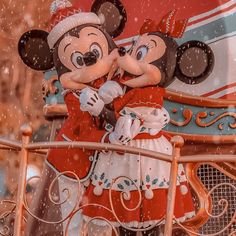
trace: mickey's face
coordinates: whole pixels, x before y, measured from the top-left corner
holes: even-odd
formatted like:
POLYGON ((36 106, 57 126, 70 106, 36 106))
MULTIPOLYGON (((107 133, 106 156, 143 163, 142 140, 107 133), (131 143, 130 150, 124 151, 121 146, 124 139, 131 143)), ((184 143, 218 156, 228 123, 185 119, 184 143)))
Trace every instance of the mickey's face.
POLYGON ((143 87, 147 86, 156 85, 160 82, 162 77, 162 73, 158 67, 152 63, 159 60, 164 56, 167 49, 167 46, 163 38, 157 35, 151 34, 143 34, 138 40, 134 46, 130 55, 126 54, 122 56, 122 52, 120 52, 120 56, 118 59, 118 64, 120 68, 129 73, 129 76, 124 76, 120 81, 124 84, 128 86, 133 88, 138 87, 143 87))
POLYGON ((90 24, 84 24, 70 30, 60 37, 52 49, 50 49, 47 40, 49 33, 41 30, 32 30, 27 32, 22 35, 19 41, 18 46, 19 53, 24 63, 33 69, 38 70, 46 71, 53 68, 57 71, 58 77, 65 89, 82 89, 88 86, 95 87, 98 86, 99 81, 104 83, 105 78, 110 70, 117 55, 116 46, 111 36, 103 30, 98 25, 90 24), (96 86, 94 83, 96 80, 96 86))
MULTIPOLYGON (((90 25, 79 30, 75 29, 65 34, 61 40, 56 47, 57 48, 56 61, 59 59, 62 65, 68 70, 60 76, 60 80, 64 88, 83 88, 88 85, 92 86, 94 81, 98 79, 102 78, 107 75, 112 65, 115 58, 116 52, 111 50, 108 40, 104 33, 99 29, 90 25)), ((61 66, 60 64, 58 69, 59 71, 61 66)), ((57 70, 57 62, 56 65, 57 70)))

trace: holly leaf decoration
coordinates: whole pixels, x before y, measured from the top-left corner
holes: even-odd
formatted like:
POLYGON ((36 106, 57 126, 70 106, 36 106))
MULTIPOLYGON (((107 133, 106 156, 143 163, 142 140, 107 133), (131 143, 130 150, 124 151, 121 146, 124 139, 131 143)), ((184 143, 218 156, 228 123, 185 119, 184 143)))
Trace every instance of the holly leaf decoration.
POLYGON ((159 185, 159 187, 163 187, 164 186, 164 182, 161 182, 159 185))
POLYGON ((152 183, 153 185, 157 184, 158 180, 158 178, 157 178, 153 180, 152 183))
POLYGON ((149 183, 150 181, 150 176, 148 174, 146 177, 146 182, 149 183))
POLYGON ((142 127, 140 131, 141 132, 145 131, 147 129, 144 127, 142 127))
POLYGON ((100 177, 101 180, 103 180, 105 176, 105 173, 102 173, 100 177))
POLYGON ((130 186, 130 182, 128 180, 124 180, 125 184, 128 186, 130 186))
POLYGON ((130 113, 130 115, 132 119, 136 119, 137 117, 135 113, 130 113))
POLYGON ((123 190, 124 188, 122 184, 118 184, 118 186, 117 184, 118 188, 123 190))
POLYGON ((124 110, 122 110, 121 113, 122 115, 126 115, 126 111, 124 110))
POLYGON ((98 178, 96 174, 94 176, 95 181, 96 180, 98 179, 98 178))

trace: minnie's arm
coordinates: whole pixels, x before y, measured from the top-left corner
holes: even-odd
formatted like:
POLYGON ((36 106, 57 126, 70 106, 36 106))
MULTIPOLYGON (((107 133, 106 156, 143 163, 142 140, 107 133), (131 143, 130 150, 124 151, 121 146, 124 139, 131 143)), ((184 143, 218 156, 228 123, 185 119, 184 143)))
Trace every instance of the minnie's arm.
POLYGON ((121 85, 115 81, 114 81, 111 80, 106 82, 99 88, 98 93, 98 94, 102 100, 103 100, 105 104, 109 104, 116 98, 124 95, 124 93, 123 89, 121 85))

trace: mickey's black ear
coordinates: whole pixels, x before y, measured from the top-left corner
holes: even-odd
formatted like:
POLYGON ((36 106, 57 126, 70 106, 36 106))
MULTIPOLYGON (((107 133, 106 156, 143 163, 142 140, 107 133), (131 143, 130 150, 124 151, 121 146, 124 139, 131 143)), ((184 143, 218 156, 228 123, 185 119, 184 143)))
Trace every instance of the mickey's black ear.
POLYGON ((48 33, 44 31, 40 30, 32 30, 23 34, 20 39, 18 43, 18 51, 21 58, 26 65, 35 70, 43 70, 43 71, 51 69, 54 66, 52 53, 47 42, 47 39, 48 33))
POLYGON ((197 84, 203 81, 209 76, 213 69, 214 65, 214 56, 213 52, 209 46, 202 42, 198 41, 189 41, 178 47, 177 52, 177 62, 176 66, 175 75, 177 78, 185 83, 190 84, 197 84))
POLYGON ((102 26, 106 31, 108 34, 114 38, 120 35, 123 31, 127 20, 127 16, 126 11, 123 5, 120 0, 95 0, 92 6, 91 11, 97 14, 100 18, 104 22, 102 26))

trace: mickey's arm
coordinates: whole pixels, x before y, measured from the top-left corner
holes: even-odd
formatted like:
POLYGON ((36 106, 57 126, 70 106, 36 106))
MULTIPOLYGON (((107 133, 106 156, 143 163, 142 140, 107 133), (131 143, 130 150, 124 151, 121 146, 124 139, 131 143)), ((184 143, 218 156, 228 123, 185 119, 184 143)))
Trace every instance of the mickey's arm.
POLYGON ((99 97, 103 100, 106 105, 104 107, 99 116, 104 120, 108 123, 115 127, 117 119, 114 111, 113 103, 112 103, 114 99, 124 94, 123 91, 122 87, 115 81, 107 81, 98 91, 98 93, 99 97))

